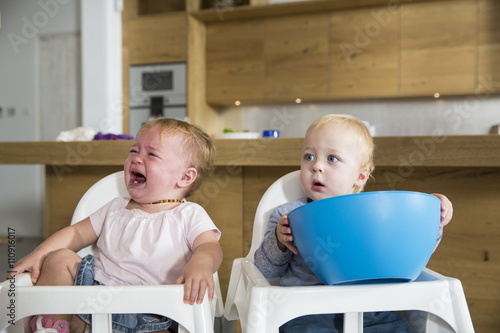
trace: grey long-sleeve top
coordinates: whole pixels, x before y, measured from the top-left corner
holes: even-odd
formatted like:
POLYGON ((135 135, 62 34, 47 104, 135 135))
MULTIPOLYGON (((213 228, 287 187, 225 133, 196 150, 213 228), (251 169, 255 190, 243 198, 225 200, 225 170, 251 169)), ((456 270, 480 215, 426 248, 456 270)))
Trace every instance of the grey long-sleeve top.
POLYGON ((254 257, 256 266, 266 278, 274 278, 279 277, 281 286, 296 286, 324 284, 310 269, 300 254, 294 255, 288 248, 284 253, 279 249, 276 236, 275 229, 281 216, 290 212, 294 209, 308 203, 308 198, 303 197, 295 201, 289 202, 274 209, 269 218, 268 225, 263 242, 255 253, 254 257))

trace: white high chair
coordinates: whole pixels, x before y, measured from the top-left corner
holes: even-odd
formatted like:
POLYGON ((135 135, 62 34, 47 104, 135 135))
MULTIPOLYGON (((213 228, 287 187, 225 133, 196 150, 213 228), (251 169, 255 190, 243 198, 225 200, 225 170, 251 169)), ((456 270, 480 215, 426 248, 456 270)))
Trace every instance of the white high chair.
MULTIPOLYGON (((111 313, 151 313, 166 316, 179 323, 179 332, 212 332, 221 330, 221 317, 223 313, 223 307, 219 282, 217 273, 214 274, 215 290, 214 298, 211 303, 206 295, 201 304, 189 305, 183 303, 183 285, 101 286, 32 286, 29 274, 24 273, 16 276, 15 285, 8 280, 0 284, 0 332, 17 333, 31 332, 28 318, 36 314, 65 314, 92 313, 92 328, 94 333, 111 332, 111 313), (15 325, 9 325, 11 319, 16 320, 15 325), (15 319, 8 315, 14 314, 15 319)), ((128 195, 125 185, 123 170, 105 177, 92 186, 84 195, 79 202, 72 218, 71 225, 85 218, 115 197, 128 195)), ((96 252, 95 248, 87 247, 78 253, 82 256, 96 252)))
POLYGON ((224 316, 224 332, 234 332, 235 322, 239 318, 243 332, 251 333, 277 332, 280 326, 294 318, 311 314, 344 313, 344 333, 363 332, 363 312, 421 310, 408 312, 409 316, 405 316, 415 332, 447 332, 472 333, 474 330, 462 286, 459 280, 446 277, 426 268, 415 282, 333 286, 325 285, 321 286, 281 287, 276 279, 266 279, 254 265, 254 253, 262 242, 267 226, 267 221, 272 209, 283 203, 305 196, 300 184, 300 171, 294 171, 282 177, 270 186, 261 199, 255 215, 251 248, 247 256, 234 260, 230 278, 224 316))

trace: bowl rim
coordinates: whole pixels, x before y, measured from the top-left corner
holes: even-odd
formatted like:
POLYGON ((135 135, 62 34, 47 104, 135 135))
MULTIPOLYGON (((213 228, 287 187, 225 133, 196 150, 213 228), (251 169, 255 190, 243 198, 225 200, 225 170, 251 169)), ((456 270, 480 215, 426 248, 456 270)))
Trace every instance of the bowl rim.
POLYGON ((342 200, 348 197, 358 196, 371 195, 371 196, 376 195, 395 195, 400 194, 413 195, 424 196, 428 198, 433 198, 439 201, 440 199, 434 195, 422 192, 415 191, 395 190, 385 190, 381 191, 372 191, 342 195, 338 196, 331 197, 309 202, 294 209, 288 213, 288 215, 292 214, 295 210, 298 210, 306 207, 310 207, 324 202, 328 200, 332 201, 338 199, 342 200))

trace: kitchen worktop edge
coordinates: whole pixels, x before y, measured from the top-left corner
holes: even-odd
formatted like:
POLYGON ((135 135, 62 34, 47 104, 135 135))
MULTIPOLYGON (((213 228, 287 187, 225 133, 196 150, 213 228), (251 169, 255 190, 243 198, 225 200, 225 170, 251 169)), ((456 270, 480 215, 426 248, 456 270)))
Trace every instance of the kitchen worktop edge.
MULTIPOLYGON (((458 167, 500 167, 500 135, 474 135, 472 136, 415 136, 393 137, 375 137, 375 166, 458 167)), ((81 165, 122 165, 133 142, 129 141, 118 140, 116 141, 34 142, 0 142, 0 164, 81 165)), ((216 151, 216 166, 299 166, 303 138, 280 138, 278 139, 215 139, 216 151)))

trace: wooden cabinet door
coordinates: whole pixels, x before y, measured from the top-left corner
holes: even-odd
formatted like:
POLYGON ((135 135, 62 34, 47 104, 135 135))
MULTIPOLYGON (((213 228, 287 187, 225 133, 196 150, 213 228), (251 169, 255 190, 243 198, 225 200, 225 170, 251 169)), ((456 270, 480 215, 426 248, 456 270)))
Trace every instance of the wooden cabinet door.
POLYGON ((291 103, 298 97, 306 102, 356 98, 429 96, 435 93, 456 95, 460 94, 489 93, 500 91, 500 85, 496 73, 500 71, 500 58, 495 56, 500 50, 500 5, 494 0, 457 0, 453 1, 430 1, 358 8, 288 16, 274 16, 263 19, 242 20, 207 24, 207 101, 213 105, 231 105, 236 100, 256 104, 267 102, 291 103))
POLYGON ((476 93, 481 93, 488 94, 500 91, 500 7, 500 3, 496 0, 479 0, 478 5, 479 12, 478 21, 478 72, 476 89, 476 93))
POLYGON ((264 64, 263 60, 265 24, 263 20, 251 20, 242 22, 224 22, 207 25, 206 34, 207 44, 206 42, 207 98, 208 103, 215 105, 229 105, 238 100, 244 104, 249 102, 262 103, 264 96, 264 64))
POLYGON ((439 2, 435 1, 401 5, 401 94, 406 95, 422 95, 438 93, 448 93, 452 94, 469 93, 474 92, 475 72, 475 58, 476 2, 468 0, 448 1, 439 2))
POLYGON ((162 63, 185 62, 187 58, 187 44, 186 13, 183 12, 166 15, 150 16, 140 16, 136 18, 128 20, 124 32, 128 45, 129 59, 130 65, 162 63))
POLYGON ((399 60, 398 54, 399 50, 399 11, 389 7, 382 7, 378 8, 366 8, 355 10, 338 11, 330 13, 330 87, 329 96, 335 98, 372 97, 388 97, 397 95, 399 84, 398 80, 399 60))
POLYGON ((326 98, 328 93, 328 14, 305 15, 268 19, 265 40, 265 101, 293 102, 297 97, 303 100, 311 99, 326 98))

